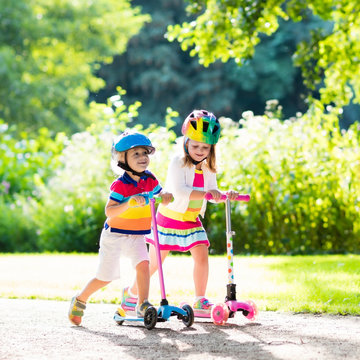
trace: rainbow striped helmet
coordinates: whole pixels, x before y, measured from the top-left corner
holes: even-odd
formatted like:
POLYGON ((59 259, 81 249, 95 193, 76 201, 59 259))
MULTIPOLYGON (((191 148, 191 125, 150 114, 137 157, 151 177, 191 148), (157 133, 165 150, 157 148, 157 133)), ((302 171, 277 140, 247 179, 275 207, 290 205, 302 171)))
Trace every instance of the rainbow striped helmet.
POLYGON ((205 110, 195 110, 191 112, 185 120, 182 127, 182 134, 192 140, 205 143, 212 145, 216 144, 218 142, 220 135, 220 123, 212 113, 205 110))

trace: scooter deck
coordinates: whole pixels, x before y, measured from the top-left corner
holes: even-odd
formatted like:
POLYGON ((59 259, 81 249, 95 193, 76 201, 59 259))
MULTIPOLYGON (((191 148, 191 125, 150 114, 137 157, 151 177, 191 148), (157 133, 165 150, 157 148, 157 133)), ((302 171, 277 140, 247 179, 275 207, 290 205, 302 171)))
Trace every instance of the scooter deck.
POLYGON ((114 315, 114 320, 119 323, 125 321, 139 321, 143 322, 145 318, 141 317, 137 317, 135 311, 126 311, 125 313, 124 309, 120 308, 119 308, 117 312, 114 315))

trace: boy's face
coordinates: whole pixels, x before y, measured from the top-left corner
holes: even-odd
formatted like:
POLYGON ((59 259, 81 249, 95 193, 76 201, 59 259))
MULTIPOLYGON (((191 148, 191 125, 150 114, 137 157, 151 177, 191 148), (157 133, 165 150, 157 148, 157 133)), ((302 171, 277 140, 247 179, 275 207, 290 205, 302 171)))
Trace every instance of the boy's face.
MULTIPOLYGON (((146 170, 148 166, 150 161, 149 156, 149 152, 147 148, 140 147, 136 147, 136 148, 129 149, 127 152, 127 161, 129 166, 134 170, 138 172, 142 172, 146 170)), ((120 154, 120 158, 123 162, 124 160, 124 153, 120 154)))

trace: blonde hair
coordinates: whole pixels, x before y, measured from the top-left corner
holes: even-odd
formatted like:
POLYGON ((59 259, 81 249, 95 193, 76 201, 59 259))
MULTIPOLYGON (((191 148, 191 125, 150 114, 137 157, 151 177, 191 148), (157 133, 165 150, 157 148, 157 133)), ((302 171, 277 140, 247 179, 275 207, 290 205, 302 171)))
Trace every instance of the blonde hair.
MULTIPOLYGON (((206 165, 210 171, 215 173, 217 172, 216 165, 216 145, 212 144, 210 148, 210 150, 209 154, 205 160, 204 160, 206 165)), ((189 167, 193 165, 192 159, 189 154, 185 151, 185 146, 187 150, 187 140, 189 140, 185 137, 184 139, 183 146, 184 155, 183 164, 184 167, 187 166, 189 167)))

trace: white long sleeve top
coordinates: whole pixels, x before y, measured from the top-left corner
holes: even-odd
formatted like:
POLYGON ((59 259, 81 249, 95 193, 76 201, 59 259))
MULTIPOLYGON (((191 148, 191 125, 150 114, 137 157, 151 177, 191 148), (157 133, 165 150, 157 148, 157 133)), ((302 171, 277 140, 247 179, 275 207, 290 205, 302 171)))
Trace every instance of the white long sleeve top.
MULTIPOLYGON (((187 166, 183 166, 184 155, 175 155, 172 159, 169 165, 165 186, 165 190, 173 194, 174 197, 174 201, 168 204, 167 208, 184 214, 188 207, 190 199, 189 200, 190 195, 193 190, 193 183, 195 175, 195 165, 187 166)), ((202 168, 204 179, 204 191, 217 189, 216 173, 210 171, 207 165, 203 161, 202 168)), ((204 199, 200 213, 203 218, 205 213, 207 201, 204 199)))

